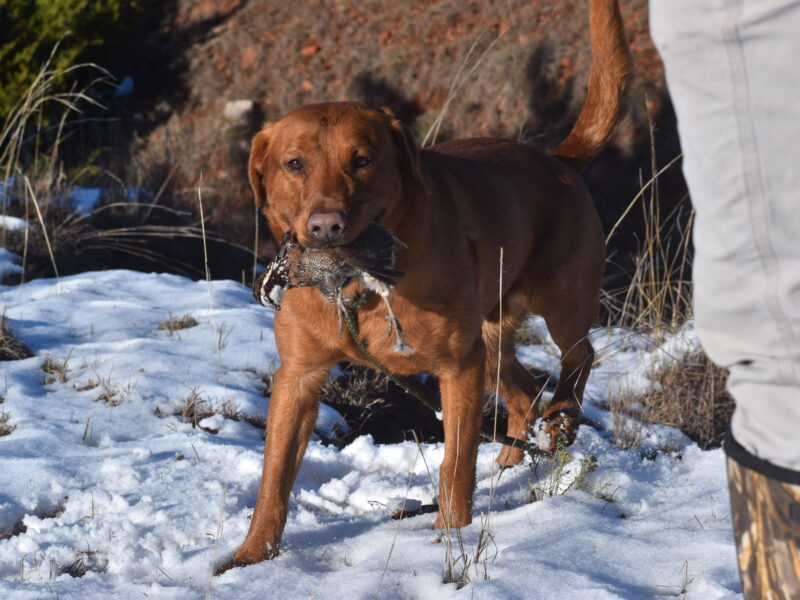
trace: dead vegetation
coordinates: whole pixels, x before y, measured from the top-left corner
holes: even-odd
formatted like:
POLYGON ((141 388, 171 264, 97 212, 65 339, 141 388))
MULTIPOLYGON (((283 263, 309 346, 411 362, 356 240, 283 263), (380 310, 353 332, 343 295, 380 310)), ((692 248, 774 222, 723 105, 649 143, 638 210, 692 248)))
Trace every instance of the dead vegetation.
POLYGON ((10 413, 0 410, 0 437, 8 436, 16 429, 16 425, 10 425, 10 413))
MULTIPOLYGON (((199 428, 209 433, 217 434, 218 430, 213 429, 200 425, 201 421, 218 414, 229 420, 246 422, 260 429, 265 429, 264 419, 260 414, 248 415, 240 411, 236 404, 231 400, 227 400, 217 403, 204 399, 201 392, 196 388, 189 388, 183 402, 183 406, 171 414, 179 417, 183 423, 189 423, 194 428, 199 428)), ((158 407, 155 414, 162 417, 168 415, 158 407)))
POLYGON ((169 318, 158 325, 157 329, 163 331, 168 331, 172 333, 178 331, 194 327, 200 323, 189 313, 183 315, 175 316, 170 315, 169 318))
POLYGON ((43 385, 49 385, 56 383, 64 383, 68 381, 68 374, 70 370, 70 360, 72 352, 71 349, 64 359, 58 360, 48 356, 39 367, 43 373, 43 385))
POLYGON ((74 552, 75 560, 67 564, 60 564, 58 567, 59 574, 65 574, 76 579, 82 577, 88 572, 103 573, 107 567, 108 561, 103 555, 98 552, 88 548, 84 550, 74 552))
POLYGON ((16 336, 11 328, 5 315, 0 318, 0 361, 16 360, 20 360, 32 357, 33 354, 26 344, 16 336))
MULTIPOLYGON (((624 398, 617 403, 616 411, 628 418, 633 418, 644 427, 650 423, 658 423, 678 428, 703 449, 720 446, 729 426, 735 403, 726 389, 727 370, 715 365, 701 352, 663 362, 650 376, 654 386, 645 394, 624 398), (635 406, 637 410, 631 410, 630 406, 635 406)), ((636 424, 622 429, 618 442, 625 447, 638 447, 644 433, 636 424)))
MULTIPOLYGON (((384 375, 364 367, 345 364, 338 376, 329 380, 320 391, 320 400, 338 411, 344 417, 348 431, 342 431, 338 437, 338 443, 345 445, 360 435, 370 434, 377 443, 394 443, 407 440, 436 441, 444 439, 442 425, 432 410, 391 381, 384 375)), ((438 399, 438 386, 433 378, 415 378, 415 382, 433 397, 438 399)))
MULTIPOLYGON (((106 151, 95 147, 77 147, 75 141, 93 137, 93 124, 102 118, 87 118, 87 114, 101 115, 104 108, 96 98, 109 96, 110 75, 96 65, 78 64, 61 70, 52 66, 59 49, 57 45, 29 88, 0 126, 0 214, 21 219, 26 226, 12 228, 0 227, 0 245, 21 257, 21 272, 8 274, 4 283, 16 283, 40 277, 111 268, 170 271, 189 276, 200 276, 205 272, 197 260, 203 241, 202 227, 194 205, 170 193, 171 171, 163 172, 157 169, 144 179, 135 177, 131 170, 129 153, 133 149, 115 147, 116 163, 98 164, 97 155, 106 151), (79 77, 88 83, 65 92, 59 90, 62 81, 76 81, 79 77)), ((216 274, 238 279, 244 264, 252 263, 252 251, 220 237, 208 224, 206 242, 212 250, 211 270, 216 274)))

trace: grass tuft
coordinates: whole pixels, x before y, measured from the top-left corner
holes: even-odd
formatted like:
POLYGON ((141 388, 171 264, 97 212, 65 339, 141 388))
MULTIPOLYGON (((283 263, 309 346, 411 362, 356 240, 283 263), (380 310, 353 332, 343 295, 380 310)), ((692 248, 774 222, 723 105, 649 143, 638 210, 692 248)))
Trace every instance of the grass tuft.
POLYGON ((157 329, 166 331, 173 332, 190 328, 197 326, 200 323, 189 313, 178 316, 174 316, 170 315, 168 319, 159 324, 157 329))
MULTIPOLYGON (((678 358, 660 366, 651 376, 653 387, 643 395, 624 399, 623 406, 638 402, 644 407, 634 415, 646 423, 660 423, 678 428, 702 448, 706 449, 720 446, 728 428, 734 408, 734 402, 726 388, 727 371, 713 364, 705 354, 700 352, 678 358)), ((627 447, 639 447, 629 443, 627 447)))
POLYGON ((75 559, 72 563, 59 565, 59 574, 65 574, 75 578, 83 577, 87 572, 91 572, 101 573, 105 571, 107 566, 108 561, 101 556, 98 552, 87 548, 87 550, 75 552, 75 559))
POLYGON ((44 360, 40 367, 44 374, 44 385, 49 385, 57 382, 64 383, 68 381, 68 373, 70 370, 69 363, 72 352, 71 350, 64 359, 59 361, 49 357, 44 360))
POLYGON ((10 425, 10 414, 5 411, 0 411, 0 437, 8 436, 16 429, 16 425, 10 425))
POLYGON ((589 490, 588 476, 599 468, 596 456, 590 454, 580 458, 577 465, 573 464, 575 460, 573 454, 560 444, 555 453, 549 456, 533 455, 531 459, 530 501, 535 502, 547 498, 563 495, 573 489, 582 490, 589 490))
MULTIPOLYGON (((199 428, 210 433, 215 434, 219 432, 198 425, 201 421, 216 414, 220 414, 227 419, 235 421, 246 422, 260 429, 265 429, 264 417, 260 414, 248 415, 240 411, 233 401, 227 400, 219 404, 211 403, 202 398, 201 392, 196 388, 190 388, 184 399, 184 406, 179 410, 175 411, 173 415, 180 417, 182 422, 191 424, 193 428, 199 428)), ((158 407, 156 411, 157 416, 166 416, 158 407)))
POLYGON ((20 360, 32 357, 34 355, 24 342, 18 339, 8 324, 4 314, 0 320, 0 361, 15 360, 20 360))

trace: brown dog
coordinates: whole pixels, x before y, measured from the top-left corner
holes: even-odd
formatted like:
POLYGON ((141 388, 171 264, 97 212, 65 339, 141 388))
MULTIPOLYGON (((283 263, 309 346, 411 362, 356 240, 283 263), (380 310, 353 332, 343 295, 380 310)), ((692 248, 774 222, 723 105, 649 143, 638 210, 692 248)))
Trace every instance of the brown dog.
MULTIPOLYGON (((414 354, 396 354, 387 331, 385 305, 374 295, 358 312, 360 330, 373 355, 398 375, 430 371, 440 380, 446 447, 440 471, 439 510, 435 528, 469 525, 485 382, 493 382, 499 366, 501 394, 509 410, 508 436, 526 439, 537 417, 542 419, 538 439, 552 448, 559 435, 572 442, 579 423, 581 398, 594 353, 585 335, 596 316, 604 258, 603 232, 593 204, 579 173, 608 140, 621 112, 631 66, 616 0, 589 0, 592 60, 586 104, 568 138, 548 154, 510 140, 487 138, 458 140, 420 150, 405 127, 394 118, 356 103, 330 103, 300 107, 278 121, 268 122, 253 140, 249 168, 251 186, 277 240, 290 231, 305 248, 349 244, 375 220, 408 246, 397 254, 398 267, 408 273, 395 288, 392 300, 414 354), (541 389, 514 356, 513 332, 529 312, 542 315, 561 353, 562 372, 551 403, 544 410, 532 404, 541 389), (500 249, 503 249, 502 308, 499 301, 500 249)), ((347 334, 340 336, 335 310, 314 287, 290 289, 274 322, 280 361, 269 406, 264 465, 259 494, 248 535, 233 559, 220 570, 276 557, 287 514, 289 496, 317 416, 317 393, 335 363, 345 360, 365 364, 365 358, 347 334)), ((518 448, 505 448, 498 460, 504 467, 518 463, 523 456, 518 448)), ((361 285, 354 281, 346 291, 352 296, 361 285)))

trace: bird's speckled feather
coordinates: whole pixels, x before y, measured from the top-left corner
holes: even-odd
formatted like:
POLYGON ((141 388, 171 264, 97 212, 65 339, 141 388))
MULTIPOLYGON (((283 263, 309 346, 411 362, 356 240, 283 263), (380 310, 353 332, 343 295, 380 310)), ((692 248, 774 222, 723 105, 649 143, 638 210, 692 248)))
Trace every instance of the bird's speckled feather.
POLYGON ((414 351, 403 341, 405 334, 391 305, 390 297, 397 278, 405 276, 404 272, 394 267, 396 246, 403 245, 392 233, 376 224, 372 224, 355 240, 348 245, 316 249, 301 247, 290 234, 286 234, 275 257, 255 283, 253 289, 256 300, 265 306, 271 306, 279 310, 285 291, 295 287, 317 287, 328 302, 336 304, 339 310, 340 328, 347 300, 342 293, 344 287, 354 278, 359 277, 365 288, 380 295, 389 311, 389 332, 394 331, 397 337, 395 352, 408 355, 414 351))

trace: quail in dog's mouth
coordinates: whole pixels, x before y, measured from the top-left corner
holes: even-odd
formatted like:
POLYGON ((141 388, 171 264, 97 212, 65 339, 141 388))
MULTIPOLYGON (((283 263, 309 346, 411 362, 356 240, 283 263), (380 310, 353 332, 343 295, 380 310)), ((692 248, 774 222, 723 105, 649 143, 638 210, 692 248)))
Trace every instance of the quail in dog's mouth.
POLYGON ((317 287, 329 303, 337 305, 340 333, 349 298, 344 298, 343 289, 354 278, 358 278, 366 289, 378 294, 382 299, 388 311, 389 335, 394 332, 396 341, 393 352, 406 355, 413 353, 413 349, 404 341, 405 333, 392 307, 391 296, 397 279, 404 276, 405 272, 394 267, 396 246, 405 246, 391 232, 372 222, 360 236, 348 245, 322 248, 303 248, 289 231, 284 235, 277 253, 265 270, 255 281, 253 290, 256 300, 263 305, 279 310, 285 291, 295 287, 317 287))

